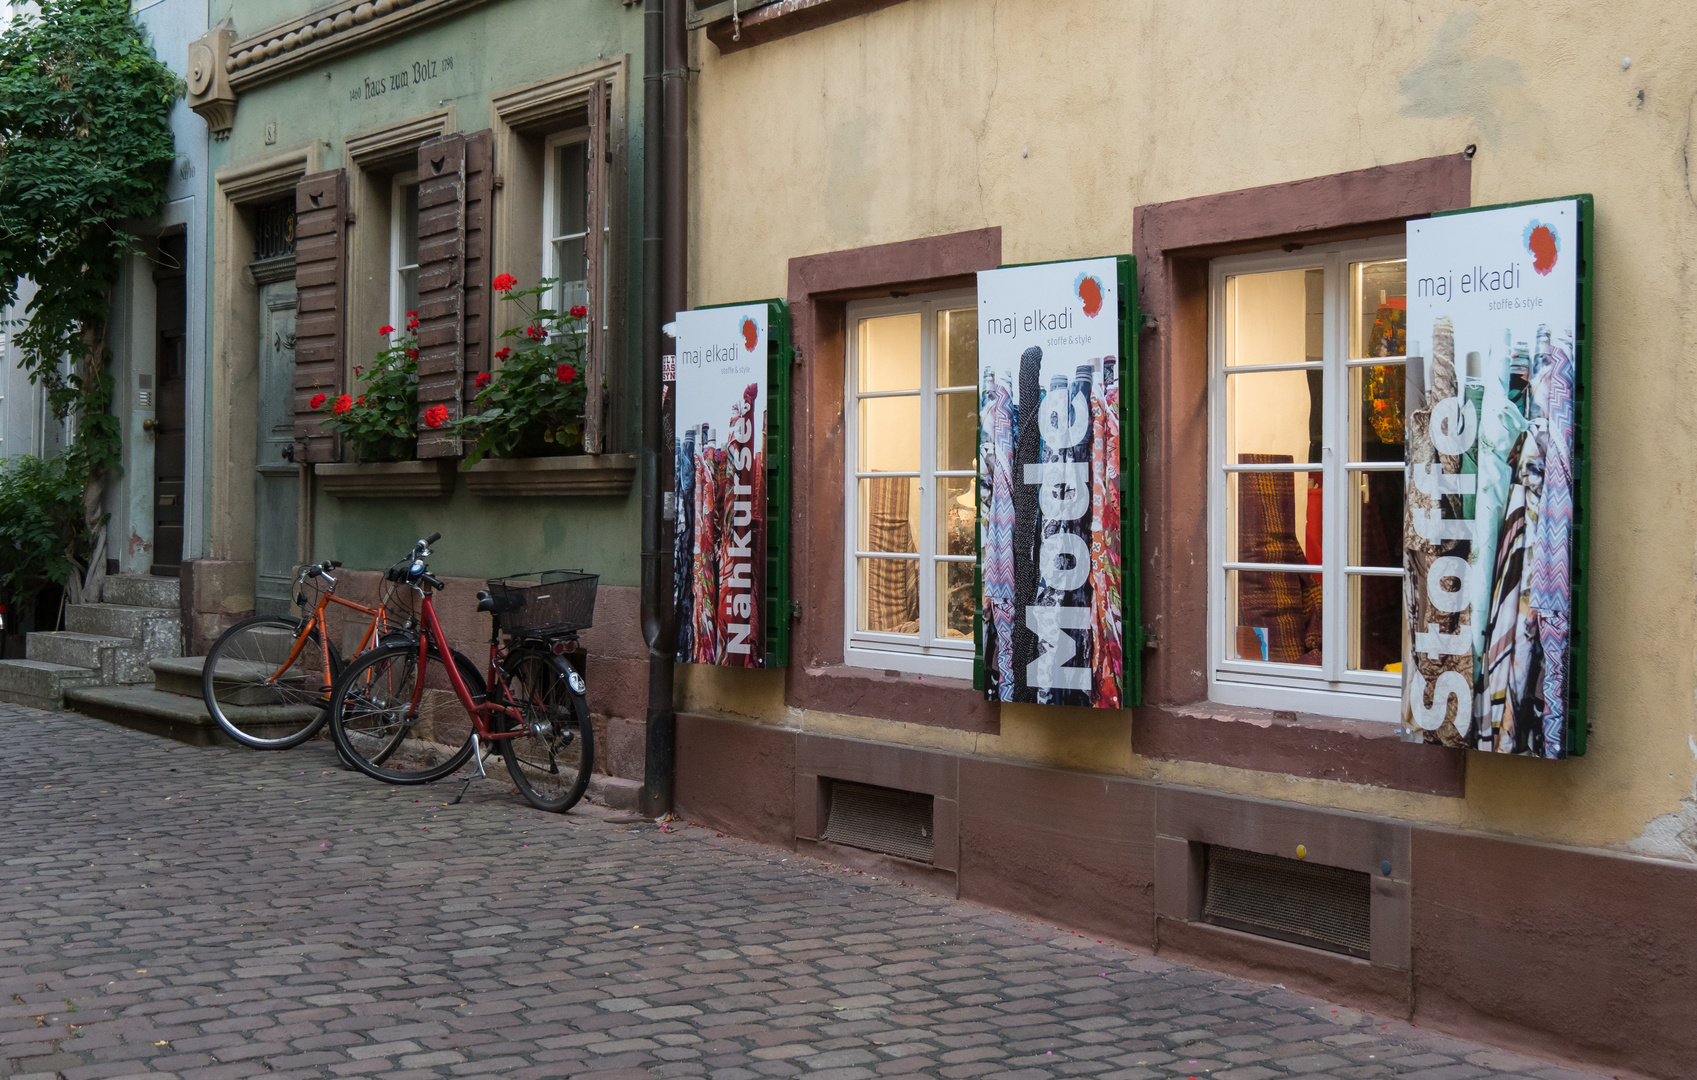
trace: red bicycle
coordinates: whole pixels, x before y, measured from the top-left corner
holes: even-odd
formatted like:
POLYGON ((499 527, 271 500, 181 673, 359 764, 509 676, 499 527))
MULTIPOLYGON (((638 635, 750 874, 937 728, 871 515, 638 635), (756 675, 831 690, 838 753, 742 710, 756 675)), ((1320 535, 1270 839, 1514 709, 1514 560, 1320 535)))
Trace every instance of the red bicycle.
POLYGON ((478 610, 493 617, 487 673, 450 646, 434 611, 433 595, 445 587, 425 563, 440 532, 418 542, 411 558, 386 572, 390 579, 415 590, 420 598, 418 636, 367 652, 344 668, 332 688, 329 709, 332 738, 351 764, 369 776, 391 784, 423 784, 443 779, 475 757, 481 774, 484 744, 499 746, 514 784, 537 809, 563 813, 583 797, 593 764, 593 731, 582 676, 569 660, 582 654, 576 632, 591 625, 598 576, 565 569, 490 581, 488 590, 479 592, 478 610))

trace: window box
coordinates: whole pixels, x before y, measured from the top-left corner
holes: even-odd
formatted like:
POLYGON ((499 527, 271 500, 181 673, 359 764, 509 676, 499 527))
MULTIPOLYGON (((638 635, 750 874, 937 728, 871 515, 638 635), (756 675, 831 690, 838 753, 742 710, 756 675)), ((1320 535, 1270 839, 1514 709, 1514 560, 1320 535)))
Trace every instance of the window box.
POLYGON ((539 458, 483 459, 466 472, 468 487, 473 494, 486 497, 587 495, 624 497, 631 491, 638 458, 633 454, 599 454, 539 458))
POLYGON ((416 498, 445 496, 452 493, 455 482, 455 461, 448 459, 368 463, 320 463, 315 466, 315 475, 319 485, 326 493, 339 498, 416 498))

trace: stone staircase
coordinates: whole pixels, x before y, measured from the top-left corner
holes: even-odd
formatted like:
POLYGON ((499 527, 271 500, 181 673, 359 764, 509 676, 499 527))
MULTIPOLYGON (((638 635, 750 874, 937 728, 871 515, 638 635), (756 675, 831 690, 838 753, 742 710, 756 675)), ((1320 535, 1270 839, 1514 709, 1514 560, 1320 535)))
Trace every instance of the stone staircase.
POLYGON ((182 648, 178 579, 141 575, 116 575, 105 580, 102 603, 68 606, 65 631, 31 633, 26 637, 25 660, 0 660, 0 701, 57 711, 66 708, 67 696, 83 690, 107 687, 151 686, 155 677, 151 665, 155 660, 180 656, 182 648))

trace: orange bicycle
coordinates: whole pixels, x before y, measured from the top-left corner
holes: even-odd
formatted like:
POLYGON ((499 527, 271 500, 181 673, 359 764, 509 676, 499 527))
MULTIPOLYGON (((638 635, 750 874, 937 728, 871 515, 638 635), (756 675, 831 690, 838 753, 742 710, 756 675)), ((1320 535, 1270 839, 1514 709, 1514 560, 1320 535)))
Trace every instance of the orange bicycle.
POLYGON ((372 617, 359 643, 356 656, 395 636, 385 596, 374 608, 336 595, 336 580, 331 573, 342 563, 328 561, 302 567, 295 580, 297 605, 308 608, 307 584, 323 585, 309 615, 299 619, 284 615, 258 615, 237 623, 217 639, 204 661, 202 676, 204 703, 215 722, 233 739, 255 749, 286 750, 313 738, 328 721, 327 706, 334 681, 344 665, 340 653, 329 639, 326 609, 332 603, 372 617))

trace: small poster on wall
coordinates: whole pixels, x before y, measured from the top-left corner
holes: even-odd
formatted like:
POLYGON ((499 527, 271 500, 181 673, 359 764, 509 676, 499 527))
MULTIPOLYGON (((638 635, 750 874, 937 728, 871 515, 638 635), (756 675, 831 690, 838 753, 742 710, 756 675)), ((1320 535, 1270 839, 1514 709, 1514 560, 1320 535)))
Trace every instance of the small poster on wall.
POLYGON ((1405 739, 1553 759, 1583 752, 1583 698, 1575 686, 1583 671, 1583 533, 1574 527, 1585 496, 1582 458, 1585 324, 1580 287, 1588 197, 1438 216, 1408 223, 1407 473, 1404 534, 1407 626, 1402 718, 1405 739))
POLYGON ((977 276, 980 365, 979 446, 980 555, 982 580, 981 641, 986 693, 992 700, 1115 708, 1126 705, 1123 604, 1121 380, 1125 373, 1118 259, 1103 258, 981 271, 977 276))
POLYGON ((681 312, 667 330, 675 339, 674 507, 674 603, 677 662, 740 667, 764 667, 766 662, 768 326, 769 304, 759 303, 681 312))

